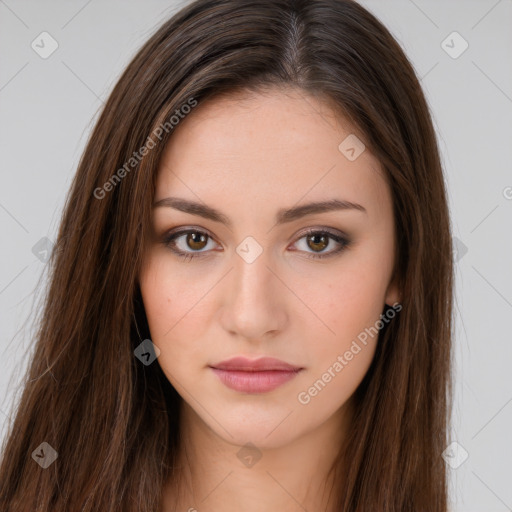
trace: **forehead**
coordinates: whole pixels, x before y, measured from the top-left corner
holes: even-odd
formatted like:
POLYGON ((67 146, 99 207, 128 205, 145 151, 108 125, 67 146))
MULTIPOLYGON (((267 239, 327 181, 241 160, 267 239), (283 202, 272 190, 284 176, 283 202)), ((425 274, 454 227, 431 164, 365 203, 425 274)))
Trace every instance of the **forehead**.
POLYGON ((363 204, 376 215, 382 215, 391 200, 379 161, 366 149, 352 162, 339 150, 340 142, 359 134, 343 117, 325 102, 312 97, 301 91, 291 89, 258 93, 245 91, 214 98, 199 104, 174 130, 165 150, 159 167, 155 201, 172 194, 221 205, 227 197, 230 204, 251 209, 273 205, 292 205, 303 199, 309 201, 329 199, 335 197, 363 204))

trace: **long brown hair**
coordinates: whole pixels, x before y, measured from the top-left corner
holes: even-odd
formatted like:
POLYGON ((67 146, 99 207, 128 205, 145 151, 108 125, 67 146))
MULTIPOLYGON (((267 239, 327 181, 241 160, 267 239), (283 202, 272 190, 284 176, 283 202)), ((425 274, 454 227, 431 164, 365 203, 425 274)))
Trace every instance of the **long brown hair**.
POLYGON ((396 272, 403 310, 381 332, 370 369, 355 394, 356 414, 333 470, 339 484, 335 489, 337 511, 415 511, 447 512, 447 474, 441 454, 446 446, 451 403, 452 269, 451 229, 442 166, 429 108, 412 66, 391 34, 373 15, 352 0, 195 0, 162 25, 136 55, 114 87, 85 148, 67 199, 55 247, 48 265, 50 280, 38 323, 35 345, 23 390, 4 441, 0 469, 0 510, 5 511, 158 511, 163 483, 174 474, 176 450, 180 441, 178 421, 180 399, 157 364, 143 365, 133 352, 149 333, 137 278, 149 232, 156 173, 164 146, 172 135, 173 124, 204 99, 239 89, 256 90, 265 87, 292 87, 330 102, 360 130, 365 144, 381 162, 392 193, 397 239, 396 272), (57 459, 44 470, 31 455, 44 441, 57 452, 57 459))

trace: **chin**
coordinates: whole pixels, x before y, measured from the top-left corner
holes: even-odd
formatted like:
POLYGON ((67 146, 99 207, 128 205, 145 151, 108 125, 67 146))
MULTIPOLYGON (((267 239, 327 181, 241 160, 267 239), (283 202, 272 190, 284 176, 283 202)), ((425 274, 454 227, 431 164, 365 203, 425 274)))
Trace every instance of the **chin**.
POLYGON ((289 443, 299 434, 297 422, 290 421, 293 415, 288 409, 283 409, 278 415, 272 414, 263 416, 260 410, 252 413, 238 414, 234 417, 231 415, 227 417, 220 414, 217 415, 213 414, 214 418, 218 419, 218 423, 209 420, 209 426, 218 436, 228 443, 237 446, 243 446, 250 443, 262 450, 280 447, 289 443), (241 417, 244 418, 241 422, 241 417))

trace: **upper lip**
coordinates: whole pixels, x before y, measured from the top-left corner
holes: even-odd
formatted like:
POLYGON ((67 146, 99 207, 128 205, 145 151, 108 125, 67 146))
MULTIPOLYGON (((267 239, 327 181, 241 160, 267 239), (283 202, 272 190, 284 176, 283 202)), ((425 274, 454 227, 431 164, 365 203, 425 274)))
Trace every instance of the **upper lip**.
POLYGON ((241 356, 232 358, 210 366, 213 368, 222 370, 239 371, 297 371, 303 368, 301 368, 287 363, 278 359, 270 357, 264 357, 253 360, 241 356))

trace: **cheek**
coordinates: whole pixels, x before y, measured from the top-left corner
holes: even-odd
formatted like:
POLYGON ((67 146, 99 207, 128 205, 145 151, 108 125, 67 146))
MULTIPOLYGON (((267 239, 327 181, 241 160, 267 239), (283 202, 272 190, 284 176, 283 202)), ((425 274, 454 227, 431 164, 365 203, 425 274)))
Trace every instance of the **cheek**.
POLYGON ((304 400, 310 399, 312 407, 307 411, 316 410, 319 414, 326 409, 333 411, 344 403, 356 389, 367 372, 373 359, 382 322, 379 321, 384 308, 384 298, 386 286, 387 263, 375 256, 375 252, 364 255, 360 252, 352 257, 344 259, 337 268, 321 273, 320 269, 301 284, 308 305, 315 314, 307 314, 300 330, 304 335, 302 339, 310 356, 310 372, 302 390, 306 394, 304 400))
POLYGON ((144 306, 152 337, 154 338, 153 342, 161 338, 172 327, 174 320, 169 314, 174 308, 172 307, 176 301, 173 296, 174 282, 171 286, 170 280, 166 276, 165 267, 159 263, 158 259, 153 257, 148 261, 140 275, 140 285, 144 306))
POLYGON ((202 328, 207 326, 207 314, 205 308, 207 301, 202 300, 214 283, 211 277, 194 275, 190 272, 180 272, 176 265, 171 264, 169 256, 156 254, 151 256, 140 275, 140 287, 153 343, 160 349, 159 362, 163 368, 174 368, 189 360, 193 362, 201 360, 200 348, 194 340, 202 337, 202 328))
POLYGON ((377 266, 373 269, 369 266, 347 266, 330 271, 322 276, 318 274, 310 279, 302 282, 302 296, 306 298, 306 303, 314 314, 307 317, 311 327, 319 327, 322 338, 327 341, 329 345, 343 344, 355 337, 367 327, 374 325, 382 314, 385 290, 385 283, 382 279, 382 269, 377 266))
POLYGON ((311 302, 307 302, 316 315, 309 315, 301 329, 309 358, 309 371, 303 382, 297 399, 300 404, 306 406, 302 410, 310 416, 322 417, 333 413, 347 401, 357 388, 366 374, 374 357, 379 330, 375 328, 382 312, 378 279, 370 279, 369 274, 361 275, 357 272, 347 273, 340 272, 321 293, 317 287, 312 287, 306 291, 311 302))

